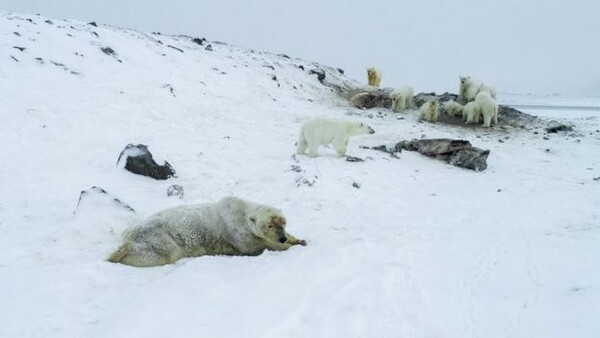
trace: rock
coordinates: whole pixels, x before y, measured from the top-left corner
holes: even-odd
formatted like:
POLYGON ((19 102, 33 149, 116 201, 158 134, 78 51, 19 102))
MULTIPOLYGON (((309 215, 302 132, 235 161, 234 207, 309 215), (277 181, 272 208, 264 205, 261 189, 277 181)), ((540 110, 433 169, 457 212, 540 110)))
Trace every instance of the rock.
POLYGON ((358 157, 350 156, 346 156, 346 161, 349 162, 364 162, 364 159, 358 157))
POLYGON ((53 25, 53 22, 49 19, 44 21, 44 22, 48 24, 53 25))
POLYGON ((93 21, 86 24, 96 27, 98 27, 97 23, 94 21, 93 21))
POLYGON ((133 173, 154 178, 158 180, 164 180, 175 176, 175 171, 166 160, 162 166, 157 164, 154 160, 146 145, 140 144, 136 145, 128 144, 122 152, 121 152, 117 161, 117 166, 125 160, 125 169, 133 173))
POLYGON ((76 210, 75 208, 74 215, 78 211, 80 207, 83 200, 91 197, 92 196, 103 196, 107 198, 116 206, 124 209, 128 211, 135 212, 133 208, 119 199, 114 197, 105 190, 96 186, 94 186, 87 190, 81 191, 77 205, 76 210))
POLYGON ((548 127, 545 129, 547 133, 572 132, 574 128, 570 125, 563 124, 553 120, 548 123, 548 127))
POLYGON ((116 55, 116 52, 110 47, 103 47, 102 46, 101 51, 107 55, 116 55))
POLYGON ((490 152, 489 150, 484 150, 479 148, 473 147, 469 141, 465 140, 441 139, 419 139, 421 140, 402 141, 396 144, 396 148, 400 148, 410 151, 417 151, 424 155, 446 161, 450 164, 467 169, 478 171, 484 171, 487 167, 487 158, 490 152))
POLYGON ((177 47, 171 45, 167 45, 167 47, 171 48, 178 51, 182 53, 183 53, 185 52, 181 49, 177 47))
POLYGON ((205 48, 206 51, 213 51, 212 45, 210 44, 208 44, 205 48))
POLYGON ((204 38, 193 38, 192 41, 193 42, 197 44, 202 46, 207 40, 204 38))
POLYGON ((167 188, 167 196, 176 196, 180 198, 178 199, 183 199, 184 195, 184 190, 182 186, 180 185, 172 185, 167 188))
POLYGON ((313 69, 311 70, 310 70, 309 74, 317 74, 317 77, 320 83, 322 84, 326 77, 325 71, 324 71, 320 69, 313 69))

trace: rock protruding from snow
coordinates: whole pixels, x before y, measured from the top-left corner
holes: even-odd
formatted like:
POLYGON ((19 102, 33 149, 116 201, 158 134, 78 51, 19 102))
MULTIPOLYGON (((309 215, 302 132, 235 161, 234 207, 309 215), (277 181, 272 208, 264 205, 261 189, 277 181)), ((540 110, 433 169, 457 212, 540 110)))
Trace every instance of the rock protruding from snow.
POLYGON ((184 190, 183 186, 179 185, 172 185, 167 188, 167 196, 175 196, 180 198, 178 199, 183 199, 184 195, 184 190))
POLYGON ((354 95, 350 99, 350 103, 355 106, 362 109, 369 109, 377 107, 391 109, 392 102, 391 93, 385 90, 376 90, 372 91, 368 91, 360 92, 354 95))
POLYGON ((124 168, 133 173, 154 178, 158 180, 164 180, 175 176, 175 171, 170 164, 166 160, 162 166, 155 162, 152 155, 149 151, 147 146, 142 144, 134 145, 129 143, 122 152, 121 152, 117 161, 117 165, 122 165, 125 163, 124 168))
POLYGON ((479 148, 473 147, 469 141, 465 140, 441 139, 419 139, 421 140, 402 141, 395 145, 397 149, 404 149, 410 151, 416 151, 424 155, 442 160, 459 167, 476 171, 484 171, 487 167, 487 158, 490 152, 489 150, 484 150, 479 148))
POLYGON ((74 215, 78 211, 84 200, 90 199, 96 197, 100 197, 100 198, 110 202, 113 206, 124 209, 128 211, 135 212, 133 208, 119 199, 113 196, 105 190, 97 186, 94 186, 89 189, 81 191, 77 206, 74 212, 74 215))

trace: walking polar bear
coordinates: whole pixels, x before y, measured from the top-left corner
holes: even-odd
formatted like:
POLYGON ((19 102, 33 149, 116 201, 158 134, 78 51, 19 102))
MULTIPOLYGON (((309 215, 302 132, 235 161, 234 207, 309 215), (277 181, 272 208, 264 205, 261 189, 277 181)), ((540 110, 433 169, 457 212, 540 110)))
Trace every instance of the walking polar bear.
POLYGON ((363 123, 356 121, 340 120, 330 119, 323 117, 317 117, 306 122, 302 125, 297 143, 296 154, 303 155, 308 148, 308 156, 313 157, 317 157, 319 146, 332 144, 339 156, 345 156, 349 139, 350 137, 365 134, 374 134, 375 132, 371 127, 363 123))
POLYGON ((418 120, 419 122, 425 120, 433 123, 437 122, 439 114, 438 111, 438 102, 435 100, 430 100, 426 102, 420 107, 420 109, 418 120))
POLYGON ((412 108, 413 104, 414 91, 412 87, 408 86, 404 86, 406 87, 399 88, 393 91, 391 96, 392 98, 392 109, 395 113, 403 110, 412 108))
POLYGON ((173 263, 183 257, 196 257, 206 255, 241 255, 256 256, 267 250, 283 251, 288 249, 293 245, 306 245, 306 241, 297 239, 285 231, 286 221, 281 211, 273 207, 234 197, 226 197, 215 203, 184 205, 164 210, 148 218, 124 233, 124 243, 113 253, 109 256, 108 261, 139 267, 149 267, 173 263))
POLYGON ((481 108, 478 103, 474 101, 468 103, 464 106, 463 113, 463 120, 468 124, 477 124, 480 122, 481 116, 481 108))
POLYGON ((474 78, 468 76, 466 77, 463 76, 459 77, 460 83, 458 100, 463 103, 467 103, 475 100, 476 95, 480 92, 488 92, 492 98, 496 99, 496 90, 494 86, 481 83, 481 82, 474 78))
POLYGON ((377 69, 373 67, 368 67, 367 70, 368 80, 368 84, 371 86, 379 87, 380 86, 381 76, 381 72, 377 69))

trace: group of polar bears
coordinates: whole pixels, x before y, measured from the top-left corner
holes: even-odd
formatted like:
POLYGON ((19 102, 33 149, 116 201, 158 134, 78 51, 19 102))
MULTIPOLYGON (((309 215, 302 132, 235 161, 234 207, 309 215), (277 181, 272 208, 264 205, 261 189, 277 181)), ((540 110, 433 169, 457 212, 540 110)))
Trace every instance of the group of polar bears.
MULTIPOLYGON (((496 90, 494 86, 483 83, 474 78, 466 76, 459 77, 460 82, 458 99, 459 103, 452 100, 444 103, 444 109, 449 116, 460 116, 468 124, 477 124, 483 122, 482 127, 490 127, 492 120, 494 124, 498 124, 498 111, 499 107, 496 98, 496 90)), ((391 95, 392 103, 391 109, 395 112, 399 112, 413 107, 414 89, 408 85, 394 90, 391 95)), ((418 121, 437 122, 439 115, 439 103, 435 100, 429 100, 422 105, 419 109, 418 121)), ((381 72, 377 69, 373 67, 368 67, 367 72, 368 85, 379 87, 381 79, 381 72)))
MULTIPOLYGON (((238 255, 253 256, 261 254, 265 250, 284 251, 295 245, 306 246, 306 241, 298 239, 286 232, 286 220, 280 209, 232 196, 226 197, 215 203, 184 205, 168 209, 151 216, 124 232, 122 245, 108 257, 107 261, 138 267, 149 267, 170 264, 184 257, 196 257, 206 255, 238 255)), ((305 122, 301 127, 297 143, 296 154, 305 154, 308 149, 308 156, 314 157, 318 155, 318 148, 322 145, 332 144, 339 156, 345 156, 350 137, 358 135, 376 133, 371 127, 358 121, 340 120, 318 117, 305 122)))
POLYGON ((468 124, 477 124, 483 121, 482 127, 490 127, 492 120, 494 124, 498 124, 498 114, 499 106, 496 100, 496 90, 494 86, 482 83, 474 78, 460 76, 460 83, 458 101, 465 103, 464 106, 454 101, 449 101, 444 104, 446 112, 449 116, 462 116, 463 120, 468 124))
MULTIPOLYGON (((253 256, 261 254, 265 250, 284 251, 295 245, 306 246, 306 241, 298 239, 286 232, 286 220, 280 209, 232 196, 226 197, 215 203, 184 205, 164 210, 147 218, 123 233, 123 243, 106 259, 110 262, 139 267, 149 267, 170 264, 184 257, 196 257, 206 255, 236 255, 253 256)), ((318 148, 322 145, 332 144, 339 156, 345 156, 350 137, 358 135, 376 133, 371 127, 358 121, 338 120, 322 117, 318 117, 305 122, 301 127, 297 143, 296 154, 305 154, 308 149, 308 155, 314 157, 318 155, 318 148)))

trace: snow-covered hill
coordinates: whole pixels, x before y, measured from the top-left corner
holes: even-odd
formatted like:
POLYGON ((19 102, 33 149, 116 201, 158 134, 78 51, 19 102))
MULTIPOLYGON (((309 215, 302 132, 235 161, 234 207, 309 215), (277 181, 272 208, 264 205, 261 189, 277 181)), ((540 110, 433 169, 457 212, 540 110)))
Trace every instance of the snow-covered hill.
POLYGON ((170 36, 38 16, 0 13, 0 120, 0 189, 0 337, 476 337, 595 337, 600 331, 600 260, 600 196, 599 117, 593 113, 568 121, 574 124, 578 135, 548 134, 536 131, 450 127, 416 122, 416 112, 397 116, 384 109, 364 111, 353 108, 311 74, 311 70, 325 71, 328 82, 349 83, 336 69, 298 59, 243 49, 217 42, 197 40, 184 36, 170 36), (108 263, 103 259, 120 244, 120 233, 129 223, 168 207, 185 203, 214 201, 230 194, 278 206, 286 214, 290 233, 309 241, 309 246, 252 257, 204 257, 182 260, 170 266, 142 269, 108 263), (292 157, 300 123, 317 115, 358 119, 372 126, 377 134, 352 138, 348 154, 365 158, 366 162, 348 163, 326 148, 318 158, 292 157), (491 150, 486 172, 470 172, 406 151, 399 160, 358 146, 387 144, 423 136, 465 138, 478 147, 491 150), (120 152, 128 143, 146 143, 156 158, 170 161, 178 177, 163 181, 133 175, 114 165, 120 152), (100 199, 86 199, 74 214, 80 192, 97 185, 136 209, 136 213, 125 212, 100 199), (182 200, 165 196, 168 185, 181 184, 186 192, 182 200))

